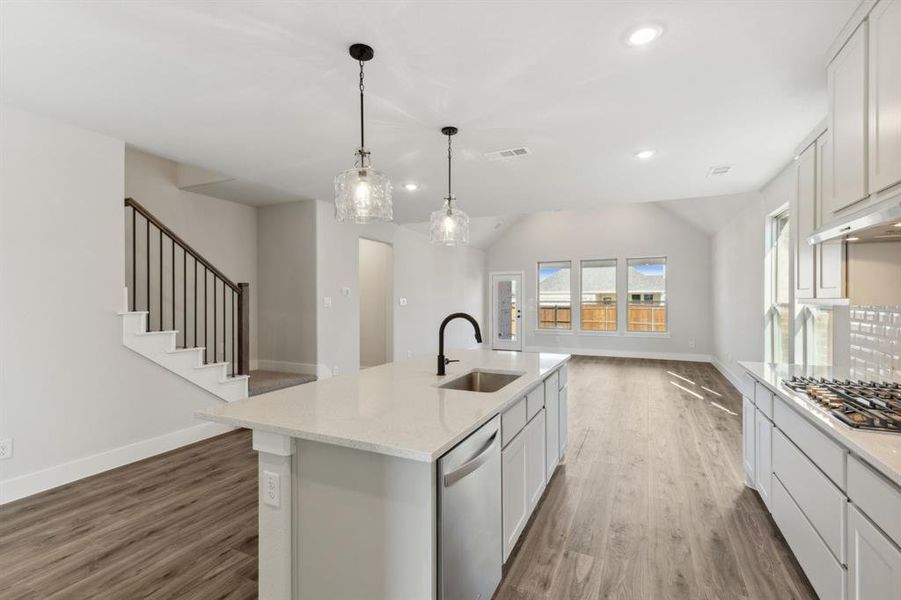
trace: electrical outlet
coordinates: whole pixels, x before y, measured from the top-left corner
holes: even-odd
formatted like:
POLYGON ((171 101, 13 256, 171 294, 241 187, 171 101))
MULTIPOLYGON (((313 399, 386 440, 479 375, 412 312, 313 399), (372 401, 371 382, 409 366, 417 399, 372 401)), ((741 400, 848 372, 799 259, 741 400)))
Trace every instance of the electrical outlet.
POLYGON ((279 474, 269 471, 263 471, 263 502, 268 505, 278 508, 280 505, 280 478, 279 474))
POLYGON ((0 460, 12 458, 13 454, 13 439, 2 439, 0 442, 0 460))
POLYGON ((351 288, 347 287, 343 287, 341 291, 343 296, 345 297, 349 297, 351 293, 351 288))
POLYGON ((695 339, 691 339, 688 341, 688 345, 691 349, 695 348, 696 342, 695 344, 695 339))
POLYGON ((323 306, 326 308, 330 308, 332 305, 332 297, 328 296, 327 296, 323 298, 323 306))

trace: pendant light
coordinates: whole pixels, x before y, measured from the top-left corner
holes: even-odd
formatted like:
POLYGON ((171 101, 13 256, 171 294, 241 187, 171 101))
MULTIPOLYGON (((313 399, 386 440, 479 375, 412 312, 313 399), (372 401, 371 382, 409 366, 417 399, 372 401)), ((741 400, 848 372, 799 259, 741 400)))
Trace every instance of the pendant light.
POLYGON ((364 124, 364 63, 374 58, 374 51, 370 46, 363 44, 353 44, 349 49, 350 56, 358 61, 360 69, 359 80, 360 104, 360 146, 356 153, 356 160, 353 168, 341 172, 334 178, 336 218, 339 222, 348 222, 360 224, 389 221, 393 220, 392 185, 388 177, 384 173, 371 169, 370 153, 365 147, 364 124))
POLYGON ((469 230, 470 218, 466 213, 455 207, 456 197, 452 194, 451 181, 451 162, 452 156, 451 137, 457 133, 458 129, 452 126, 443 127, 441 131, 448 139, 448 193, 444 200, 442 209, 432 212, 430 222, 430 239, 432 243, 451 246, 469 244, 469 230))

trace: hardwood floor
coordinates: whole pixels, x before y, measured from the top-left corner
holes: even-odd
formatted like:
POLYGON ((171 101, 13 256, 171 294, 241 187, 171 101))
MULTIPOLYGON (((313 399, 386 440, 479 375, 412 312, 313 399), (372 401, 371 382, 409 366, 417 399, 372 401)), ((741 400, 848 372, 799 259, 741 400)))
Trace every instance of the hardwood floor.
MULTIPOLYGON (((744 487, 741 460, 741 397, 711 366, 698 363, 577 357, 570 363, 570 445, 564 466, 559 469, 507 566, 496 600, 593 598, 640 599, 802 599, 817 598, 755 493, 744 487)), ((146 598, 231 599, 256 598, 256 461, 248 432, 236 432, 0 507, 0 599, 60 598, 125 599, 146 598)))

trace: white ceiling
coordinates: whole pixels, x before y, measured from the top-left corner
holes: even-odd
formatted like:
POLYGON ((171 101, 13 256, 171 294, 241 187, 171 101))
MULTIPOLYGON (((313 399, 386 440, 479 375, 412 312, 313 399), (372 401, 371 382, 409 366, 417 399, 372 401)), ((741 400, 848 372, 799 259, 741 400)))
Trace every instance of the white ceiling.
POLYGON ((824 53, 858 0, 614 2, 179 2, 3 2, 0 29, 0 98, 6 102, 114 136, 147 151, 285 191, 287 197, 332 198, 332 175, 351 165, 358 138, 356 66, 346 47, 357 40, 373 45, 377 56, 367 67, 367 140, 375 164, 395 181, 396 218, 402 222, 425 221, 444 193, 446 141, 438 131, 443 124, 459 125, 454 184, 460 206, 474 216, 506 215, 561 208, 588 208, 607 202, 652 201, 733 194, 759 189, 790 159, 794 147, 826 113, 824 53), (651 20, 665 27, 664 37, 647 48, 632 48, 622 42, 628 29, 651 20), (510 161, 487 161, 483 153, 516 146, 528 146, 533 155, 510 161), (734 164, 729 176, 707 179, 709 166, 734 164), (646 147, 658 149, 653 161, 639 162, 631 154, 646 147), (422 186, 415 194, 401 188, 407 180, 422 186))

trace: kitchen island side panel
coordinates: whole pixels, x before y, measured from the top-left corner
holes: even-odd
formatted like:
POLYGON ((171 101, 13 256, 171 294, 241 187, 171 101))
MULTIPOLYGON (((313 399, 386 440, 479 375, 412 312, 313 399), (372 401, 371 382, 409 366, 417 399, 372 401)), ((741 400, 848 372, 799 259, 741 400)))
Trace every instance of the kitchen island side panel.
POLYGON ((315 600, 325 598, 365 598, 369 600, 435 600, 437 596, 437 507, 435 464, 306 440, 295 440, 297 445, 294 466, 295 588, 298 600, 315 600))

